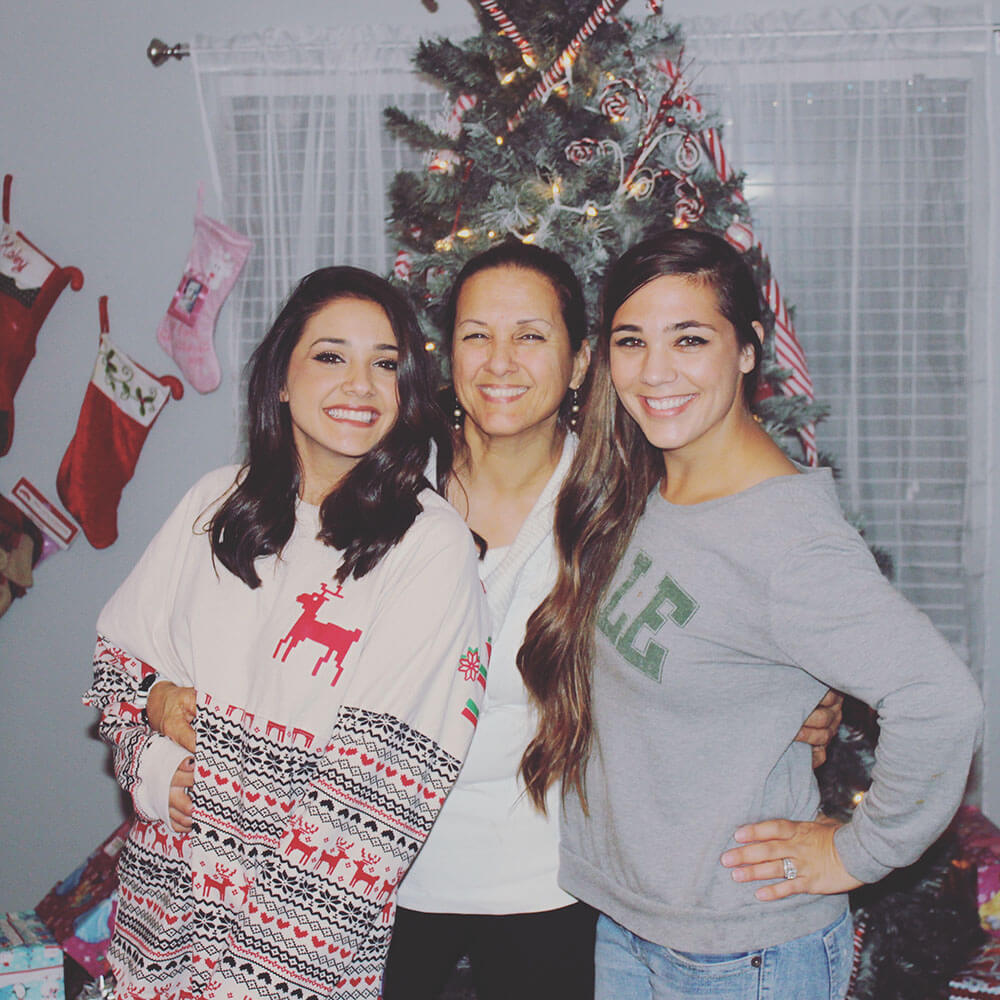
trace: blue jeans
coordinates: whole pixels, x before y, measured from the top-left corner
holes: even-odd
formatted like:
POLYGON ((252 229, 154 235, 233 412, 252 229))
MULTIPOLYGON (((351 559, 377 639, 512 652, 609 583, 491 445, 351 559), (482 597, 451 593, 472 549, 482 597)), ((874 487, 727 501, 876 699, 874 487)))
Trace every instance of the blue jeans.
POLYGON ((782 944, 750 952, 731 954, 690 954, 651 943, 630 932, 603 914, 599 917, 595 952, 596 974, 595 1000, 690 1000, 695 997, 716 1000, 842 1000, 847 990, 853 958, 852 924, 849 911, 827 928, 782 944))

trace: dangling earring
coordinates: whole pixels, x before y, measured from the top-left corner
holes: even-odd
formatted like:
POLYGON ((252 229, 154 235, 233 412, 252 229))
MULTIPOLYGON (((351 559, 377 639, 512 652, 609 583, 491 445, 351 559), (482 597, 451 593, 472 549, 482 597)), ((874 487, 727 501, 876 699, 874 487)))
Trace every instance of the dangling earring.
POLYGON ((569 425, 572 431, 576 431, 580 411, 579 398, 579 391, 575 388, 570 388, 570 412, 569 425))
POLYGON ((453 389, 454 407, 452 413, 452 423, 453 429, 457 431, 461 429, 464 415, 464 412, 456 394, 453 389))

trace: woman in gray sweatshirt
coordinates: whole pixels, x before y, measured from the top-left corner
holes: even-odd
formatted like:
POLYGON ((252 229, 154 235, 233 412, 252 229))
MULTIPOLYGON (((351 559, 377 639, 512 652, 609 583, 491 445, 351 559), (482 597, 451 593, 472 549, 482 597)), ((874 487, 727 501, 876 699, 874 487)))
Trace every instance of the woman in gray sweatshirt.
POLYGON ((751 414, 763 334, 755 282, 740 254, 714 234, 681 229, 636 245, 619 260, 607 277, 588 422, 556 513, 560 566, 558 584, 530 621, 518 663, 540 710, 539 729, 521 764, 527 788, 538 805, 554 780, 565 789, 559 884, 599 910, 596 1000, 709 996, 715 1000, 840 998, 846 992, 852 951, 847 891, 915 860, 944 829, 960 801, 981 724, 981 699, 967 669, 929 622, 885 581, 862 540, 840 513, 829 470, 806 469, 787 458, 751 414), (850 693, 877 709, 881 731, 871 789, 846 825, 822 818, 808 751, 793 736, 827 685, 850 693))

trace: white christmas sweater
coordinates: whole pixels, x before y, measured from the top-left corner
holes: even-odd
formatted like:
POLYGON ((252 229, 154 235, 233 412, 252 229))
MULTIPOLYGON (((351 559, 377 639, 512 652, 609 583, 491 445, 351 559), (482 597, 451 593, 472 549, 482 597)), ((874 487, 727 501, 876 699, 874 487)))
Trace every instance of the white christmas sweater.
POLYGON ((486 674, 488 619, 471 536, 457 513, 429 489, 420 495, 423 511, 398 545, 364 579, 334 582, 341 554, 317 541, 318 509, 299 504, 295 529, 281 556, 257 560, 262 586, 253 590, 213 561, 205 526, 237 473, 231 466, 209 474, 190 490, 99 616, 94 685, 84 700, 102 711, 102 732, 115 748, 119 781, 135 787, 135 763, 155 746, 132 702, 139 679, 154 666, 161 675, 198 690, 193 825, 190 835, 176 835, 162 819, 137 818, 120 864, 120 891, 114 939, 109 953, 120 997, 156 1000, 378 997, 397 885, 424 840, 457 774, 475 726, 486 674))

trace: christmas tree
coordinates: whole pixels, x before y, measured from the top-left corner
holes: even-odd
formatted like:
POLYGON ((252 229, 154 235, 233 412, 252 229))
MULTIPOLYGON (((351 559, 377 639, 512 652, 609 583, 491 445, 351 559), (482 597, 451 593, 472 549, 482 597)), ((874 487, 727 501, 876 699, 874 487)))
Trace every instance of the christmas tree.
MULTIPOLYGON (((600 283, 609 263, 634 242, 671 226, 695 226, 717 232, 745 254, 758 282, 764 307, 765 357, 755 410, 767 429, 792 457, 810 464, 835 464, 817 451, 814 426, 826 409, 815 401, 806 359, 743 194, 744 177, 726 157, 720 122, 690 90, 682 34, 653 0, 634 18, 619 14, 625 0, 552 0, 542 5, 531 0, 472 0, 482 31, 460 43, 442 38, 421 42, 413 60, 419 71, 441 82, 449 101, 440 121, 431 126, 392 107, 384 112, 390 128, 425 155, 426 170, 397 174, 391 189, 391 231, 398 247, 393 277, 410 292, 435 346, 440 344, 443 300, 463 263, 495 242, 512 237, 552 248, 566 258, 582 281, 594 322, 600 283)), ((937 844, 917 865, 856 897, 856 919, 866 927, 858 949, 853 997, 919 997, 918 981, 931 991, 946 973, 959 967, 975 935, 974 911, 966 904, 966 884, 953 878, 951 843, 937 844)), ((867 787, 877 731, 869 709, 849 703, 841 732, 820 775, 825 811, 845 819, 867 787)), ((874 552, 885 572, 891 569, 887 555, 874 552)))
POLYGON ((665 21, 657 4, 647 3, 648 16, 636 22, 615 14, 625 0, 565 0, 543 4, 517 0, 503 4, 482 0, 475 5, 483 30, 460 45, 444 38, 420 43, 414 65, 445 85, 451 106, 436 129, 392 107, 385 112, 391 127, 428 158, 426 172, 400 172, 391 188, 392 231, 399 247, 394 272, 424 309, 427 328, 439 342, 441 301, 465 260, 509 235, 559 250, 580 276, 594 317, 601 278, 609 262, 636 241, 668 226, 700 226, 723 235, 747 254, 767 303, 765 365, 757 412, 770 431, 810 464, 817 462, 813 425, 825 409, 814 402, 808 370, 791 318, 752 225, 742 190, 743 176, 727 161, 718 124, 708 115, 685 81, 683 46, 679 30, 665 21))

